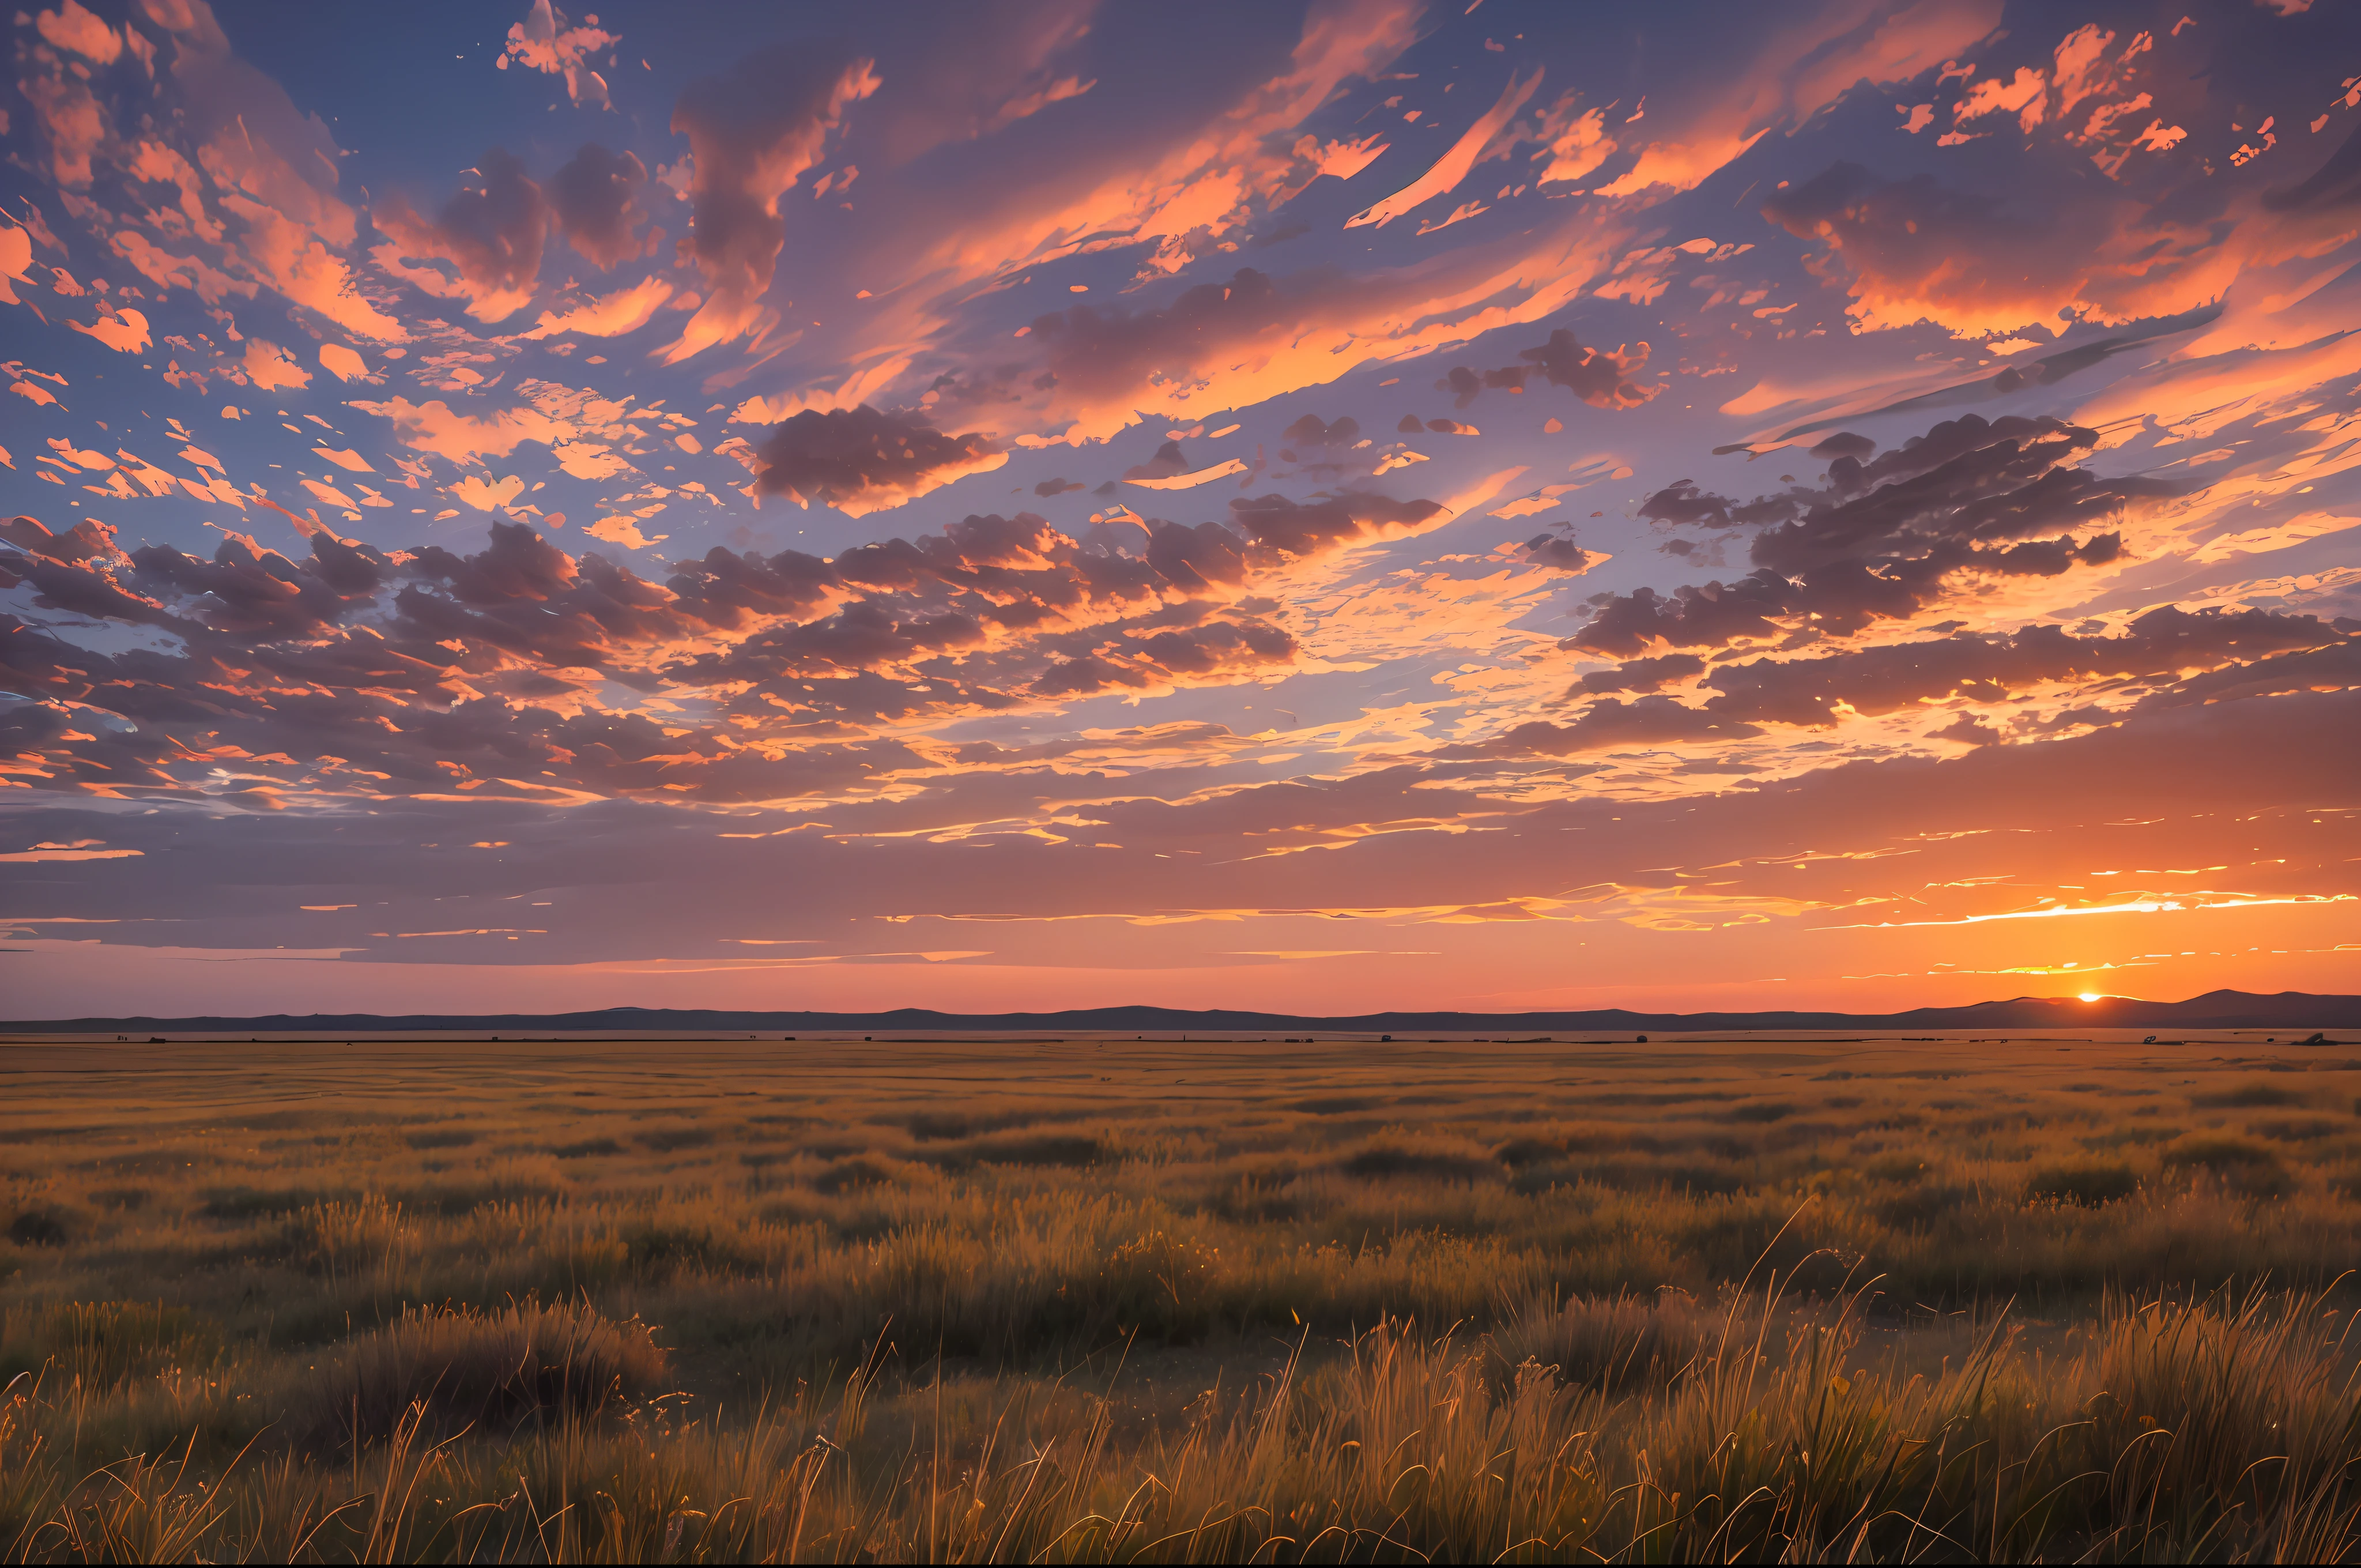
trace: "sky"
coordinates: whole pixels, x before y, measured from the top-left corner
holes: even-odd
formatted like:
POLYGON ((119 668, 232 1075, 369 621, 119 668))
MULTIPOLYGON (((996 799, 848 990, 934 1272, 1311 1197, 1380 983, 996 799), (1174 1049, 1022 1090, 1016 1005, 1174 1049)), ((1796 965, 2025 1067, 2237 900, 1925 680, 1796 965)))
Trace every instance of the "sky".
POLYGON ((2015 996, 2361 990, 2361 6, 2307 1, 1803 0, 1781 5, 1355 0, 1207 7, 1014 0, 885 6, 423 5, 400 8, 68 0, 14 14, 0 148, 0 979, 9 1015, 686 1007, 1005 1011, 1135 1003, 1277 1010, 1897 1008, 2015 996))

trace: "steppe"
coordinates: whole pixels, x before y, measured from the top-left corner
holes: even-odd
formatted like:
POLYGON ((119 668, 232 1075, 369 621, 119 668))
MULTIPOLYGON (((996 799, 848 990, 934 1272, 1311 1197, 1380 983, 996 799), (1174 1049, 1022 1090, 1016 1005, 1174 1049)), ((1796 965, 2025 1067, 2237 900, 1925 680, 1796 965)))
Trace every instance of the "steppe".
POLYGON ((0 1555, 11 1561, 1545 1560, 2349 1558, 2361 1549, 2361 1409, 2348 1270, 2361 1256, 2361 1042, 2254 1029, 2191 1036, 1427 1037, 225 1038, 0 1040, 0 1555))

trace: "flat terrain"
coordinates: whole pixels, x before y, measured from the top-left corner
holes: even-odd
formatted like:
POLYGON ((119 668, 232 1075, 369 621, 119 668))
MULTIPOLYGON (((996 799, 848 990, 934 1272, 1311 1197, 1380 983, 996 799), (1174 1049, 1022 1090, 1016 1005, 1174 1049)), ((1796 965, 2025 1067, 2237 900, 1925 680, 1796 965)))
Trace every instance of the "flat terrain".
POLYGON ((1840 1555, 2350 1556, 2361 1496, 2342 1276, 2361 1251, 2361 1036, 2312 1045, 2260 1029, 2151 1040, 2116 1031, 2021 1036, 1053 1037, 0 1040, 0 1555, 21 1557, 967 1558, 1840 1555))

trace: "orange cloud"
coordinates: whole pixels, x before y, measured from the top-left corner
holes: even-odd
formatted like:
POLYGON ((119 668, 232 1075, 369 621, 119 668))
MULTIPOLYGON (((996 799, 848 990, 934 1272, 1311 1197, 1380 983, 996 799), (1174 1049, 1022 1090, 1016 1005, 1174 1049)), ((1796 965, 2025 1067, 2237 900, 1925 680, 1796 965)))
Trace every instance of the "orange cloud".
POLYGON ((124 306, 86 327, 78 322, 68 321, 69 326, 120 352, 136 352, 146 347, 150 341, 148 319, 138 311, 124 306))
POLYGON ((1521 82, 1514 75, 1493 105, 1419 179, 1346 220, 1345 228, 1374 225, 1380 227, 1427 201, 1450 193, 1466 179, 1483 152, 1523 106, 1540 84, 1543 72, 1538 66, 1521 82))
POLYGON ((312 378, 311 373, 299 366, 286 351, 260 338, 248 338, 241 366, 258 390, 307 388, 312 378))
POLYGON ((664 278, 653 276, 628 289, 589 301, 563 313, 543 311, 534 328, 522 334, 527 340, 539 340, 568 332, 593 336, 619 336, 636 330, 653 319, 657 310, 674 295, 673 285, 664 278))

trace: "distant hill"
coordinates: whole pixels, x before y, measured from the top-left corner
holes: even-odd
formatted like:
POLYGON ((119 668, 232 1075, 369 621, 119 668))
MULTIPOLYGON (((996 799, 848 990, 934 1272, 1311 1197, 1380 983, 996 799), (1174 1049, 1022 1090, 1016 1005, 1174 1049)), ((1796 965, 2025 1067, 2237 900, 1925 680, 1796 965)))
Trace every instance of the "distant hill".
POLYGON ((1422 1032, 1522 1034, 1816 1030, 2019 1031, 2071 1028, 2278 1028, 2290 1030, 2361 1029, 2361 997, 2291 992, 2263 994, 2221 990, 2180 1002, 2029 997, 1888 1014, 1787 1011, 1682 1014, 1605 1010, 1521 1013, 1394 1012, 1340 1016, 1127 1006, 1037 1013, 964 1014, 911 1008, 875 1013, 757 1012, 620 1008, 564 1014, 101 1017, 0 1023, 0 1033, 332 1035, 475 1032, 661 1035, 965 1031, 1207 1034, 1253 1030, 1413 1034, 1422 1032))

